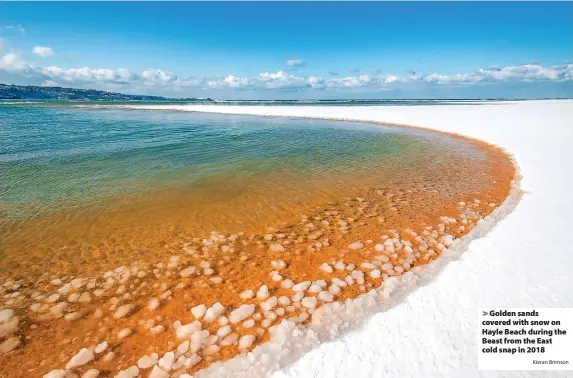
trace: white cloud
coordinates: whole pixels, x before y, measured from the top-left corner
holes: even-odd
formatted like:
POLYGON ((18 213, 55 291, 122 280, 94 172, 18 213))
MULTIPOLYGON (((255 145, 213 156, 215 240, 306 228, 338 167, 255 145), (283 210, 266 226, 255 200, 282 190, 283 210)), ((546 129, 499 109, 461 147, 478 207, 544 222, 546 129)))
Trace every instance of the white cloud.
POLYGON ((9 73, 10 81, 16 83, 20 82, 33 83, 37 85, 52 85, 101 89, 113 88, 117 90, 155 92, 177 91, 183 88, 190 88, 200 90, 216 90, 220 89, 257 91, 262 90, 278 90, 282 91, 295 90, 364 90, 381 91, 406 87, 411 84, 430 86, 453 85, 461 86, 484 85, 492 83, 555 82, 573 81, 573 63, 554 66, 544 66, 537 64, 530 64, 502 67, 488 67, 470 72, 448 75, 438 73, 424 74, 414 72, 404 75, 363 74, 344 77, 337 76, 324 78, 316 75, 307 76, 294 74, 283 71, 261 73, 253 77, 244 77, 232 74, 216 77, 192 77, 182 78, 171 72, 155 69, 148 69, 139 74, 124 68, 114 69, 94 69, 86 67, 66 69, 54 66, 36 66, 24 61, 17 53, 11 52, 0 57, 0 78, 3 72, 9 73))
POLYGON ((51 87, 58 86, 56 85, 58 84, 53 81, 47 80, 42 83, 42 86, 47 87, 51 87))
POLYGON ((147 85, 166 85, 170 83, 173 83, 177 81, 178 77, 171 72, 168 72, 157 69, 150 69, 143 72, 142 76, 144 80, 147 85))
POLYGON ((0 52, 2 52, 4 50, 5 46, 5 44, 2 38, 0 38, 0 52))
POLYGON ((21 59, 19 55, 15 53, 8 53, 0 58, 0 69, 12 71, 24 71, 29 69, 29 65, 21 59))
POLYGON ((18 24, 19 25, 9 25, 5 26, 5 29, 15 30, 21 34, 23 36, 27 35, 26 34, 26 31, 22 26, 18 24))
POLYGON ((304 60, 300 59, 289 59, 291 60, 287 60, 285 63, 287 66, 296 67, 304 66, 305 64, 304 60))
POLYGON ((48 47, 39 46, 35 46, 33 49, 33 53, 39 56, 44 57, 54 56, 56 54, 55 53, 52 48, 48 47))

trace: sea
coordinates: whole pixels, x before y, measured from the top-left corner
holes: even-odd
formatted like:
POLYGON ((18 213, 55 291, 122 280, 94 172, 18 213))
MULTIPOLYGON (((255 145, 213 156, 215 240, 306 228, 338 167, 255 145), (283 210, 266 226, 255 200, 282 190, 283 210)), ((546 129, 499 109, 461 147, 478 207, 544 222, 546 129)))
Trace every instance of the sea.
MULTIPOLYGON (((299 216, 311 208, 352 195, 363 188, 375 186, 406 185, 430 181, 445 172, 453 159, 484 161, 484 151, 470 141, 424 130, 352 122, 184 112, 165 110, 152 111, 124 108, 133 102, 5 101, 0 104, 0 262, 3 255, 26 255, 39 250, 57 255, 63 249, 88 248, 104 242, 129 244, 133 250, 150 249, 160 241, 167 242, 173 231, 203 237, 213 231, 228 232, 255 232, 299 216)), ((394 105, 396 101, 319 101, 332 106, 388 103, 394 105)), ((275 105, 275 101, 265 101, 258 104, 275 105)), ((318 103, 301 101, 301 106, 318 103)), ((411 102, 399 102, 406 107, 411 102)))

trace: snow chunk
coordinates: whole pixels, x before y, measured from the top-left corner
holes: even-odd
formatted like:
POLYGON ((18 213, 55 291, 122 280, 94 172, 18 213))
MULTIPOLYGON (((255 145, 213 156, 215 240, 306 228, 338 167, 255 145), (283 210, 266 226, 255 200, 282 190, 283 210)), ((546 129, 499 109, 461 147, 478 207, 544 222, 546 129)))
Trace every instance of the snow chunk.
POLYGON ((327 273, 333 273, 333 269, 329 264, 325 263, 323 263, 322 265, 321 263, 320 269, 327 273))
POLYGON ((154 366, 149 376, 149 378, 169 378, 170 376, 170 374, 159 367, 158 366, 154 366))
POLYGON ((308 292, 313 293, 318 293, 322 291, 322 287, 316 284, 312 284, 308 290, 308 292))
POLYGON ((206 347, 202 350, 203 355, 208 356, 212 355, 216 353, 220 350, 220 347, 217 345, 210 345, 206 347))
POLYGON ((0 354, 5 354, 10 352, 17 348, 20 344, 21 342, 19 338, 15 337, 11 337, 4 341, 4 342, 0 343, 0 354))
POLYGON ((275 298, 274 296, 269 298, 265 301, 260 303, 260 307, 264 310, 262 311, 269 311, 276 307, 278 302, 276 296, 275 298))
POLYGON ((8 321, 14 314, 14 311, 11 309, 8 308, 0 310, 0 323, 4 323, 8 321))
POLYGON ((282 296, 278 298, 278 304, 284 307, 290 305, 290 298, 289 298, 286 296, 282 296))
POLYGON ((114 377, 117 378, 135 378, 139 376, 139 370, 137 366, 132 366, 127 369, 122 371, 114 377))
POLYGON ((242 350, 250 348, 251 346, 255 340, 255 336, 251 335, 245 335, 241 337, 239 341, 239 349, 242 350))
POLYGON ((254 292, 250 289, 243 292, 239 295, 241 299, 250 299, 254 297, 254 292))
POLYGON ((269 246, 269 250, 273 252, 284 252, 285 250, 284 246, 283 246, 280 244, 272 244, 269 246))
MULTIPOLYGON (((175 360, 175 356, 173 352, 168 352, 164 354, 164 355, 158 362, 158 366, 162 369, 168 372, 170 371, 175 360)), ((167 377, 169 376, 168 374, 167 377)))
POLYGON ((229 325, 225 325, 217 330, 217 336, 221 339, 225 337, 231 333, 231 328, 229 325))
POLYGON ((305 307, 310 309, 314 309, 316 306, 317 302, 317 298, 313 297, 306 297, 302 299, 301 304, 305 307))
POLYGON ((212 322, 216 320, 219 317, 223 315, 226 311, 226 307, 224 306, 219 302, 217 302, 209 308, 207 310, 205 315, 204 316, 204 320, 208 322, 212 322))
POLYGON ((183 278, 187 277, 195 273, 196 271, 196 267, 194 266, 189 266, 189 267, 182 269, 179 273, 179 275, 183 278))
POLYGON ((177 338, 182 339, 187 338, 192 334, 195 332, 199 331, 202 329, 202 325, 199 321, 195 321, 193 322, 185 325, 181 325, 181 326, 177 328, 176 333, 177 338))
POLYGON ((74 355, 66 365, 66 369, 74 369, 82 366, 95 359, 94 348, 83 348, 75 355, 74 355))
POLYGON ((141 369, 146 369, 150 368, 155 365, 158 361, 158 357, 157 353, 154 353, 149 356, 144 356, 140 358, 137 362, 137 366, 141 369))
POLYGON ((317 297, 319 301, 320 300, 326 302, 332 302, 334 298, 333 299, 333 294, 327 291, 321 291, 318 295, 317 297))
POLYGON ((94 348, 94 352, 97 354, 99 354, 103 352, 108 349, 108 345, 107 341, 103 341, 94 348))
POLYGON ((127 304, 120 306, 114 314, 114 318, 118 319, 127 316, 132 313, 135 308, 136 307, 132 304, 127 304))
POLYGON ((293 281, 289 279, 286 279, 281 282, 281 287, 287 289, 288 289, 292 288, 293 284, 293 281))
POLYGON ((81 378, 96 378, 98 377, 100 372, 96 369, 90 369, 81 376, 81 378))
POLYGON ((294 291, 299 292, 303 292, 307 290, 311 285, 312 284, 311 281, 304 281, 293 286, 292 289, 294 291))
POLYGON ((240 322, 253 314, 255 310, 255 305, 253 304, 248 304, 250 305, 243 304, 238 308, 231 312, 229 317, 229 321, 234 324, 240 322))
POLYGON ((204 316, 207 310, 206 306, 203 304, 199 304, 201 305, 196 306, 191 309, 191 313, 195 316, 196 319, 199 319, 204 316))
POLYGON ((160 305, 160 301, 156 298, 152 298, 149 302, 147 307, 148 307, 149 310, 153 310, 157 309, 160 305))
POLYGON ((360 249, 364 247, 364 244, 361 242, 354 242, 348 245, 348 247, 349 249, 356 250, 360 249))
POLYGON ((373 264, 368 262, 365 262, 361 264, 361 268, 370 269, 374 269, 377 267, 373 264))
POLYGON ((132 334, 132 330, 129 328, 125 328, 121 330, 120 330, 117 335, 118 339, 122 339, 131 335, 132 334))
POLYGON ((279 260, 275 261, 271 261, 271 264, 274 269, 279 270, 285 269, 287 266, 286 262, 285 262, 282 260, 279 260))
POLYGON ((257 293, 257 298, 263 300, 268 298, 270 294, 269 293, 268 287, 266 285, 262 285, 259 289, 257 293))

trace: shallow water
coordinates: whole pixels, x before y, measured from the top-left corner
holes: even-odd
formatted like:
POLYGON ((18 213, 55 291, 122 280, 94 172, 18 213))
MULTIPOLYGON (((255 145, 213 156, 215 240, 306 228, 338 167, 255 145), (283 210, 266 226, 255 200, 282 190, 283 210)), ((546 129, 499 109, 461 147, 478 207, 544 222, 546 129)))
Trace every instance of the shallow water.
MULTIPOLYGON (((281 223, 307 209, 350 193, 357 188, 395 182, 424 181, 424 175, 437 175, 455 158, 477 162, 484 159, 484 152, 466 140, 419 130, 344 122, 165 111, 152 111, 54 105, 0 105, 0 234, 4 254, 26 254, 31 250, 57 251, 63 248, 91 248, 109 238, 137 248, 150 249, 155 245, 168 242, 170 232, 183 232, 201 235, 214 230, 257 232, 265 225, 281 223)), ((473 190, 465 184, 464 190, 473 190)))
POLYGON ((108 341, 114 351, 75 370, 79 375, 93 367, 109 377, 136 364, 143 355, 163 355, 182 342, 175 325, 196 322, 213 337, 243 304, 250 303, 257 309, 248 322, 231 324, 232 334, 212 345, 190 345, 175 375, 195 372, 269 341, 272 327, 287 319, 303 327, 314 319, 314 310, 333 300, 342 303, 439 257, 442 251, 464 235, 506 198, 515 171, 506 154, 481 142, 428 131, 343 122, 190 113, 27 104, 0 108, 0 168, 2 212, 0 275, 0 308, 7 308, 10 317, 8 333, 11 352, 0 357, 5 377, 20 377, 22 372, 39 376, 64 366, 78 351, 108 341), (200 305, 215 307, 216 302, 226 308, 216 321, 198 318, 190 309, 200 305), (289 299, 272 310, 264 309, 261 300, 270 295, 289 299), (306 302, 294 293, 292 284, 305 282, 320 286, 304 293, 306 302), (238 338, 251 337, 254 344, 242 348, 238 338), (257 293, 257 298, 242 297, 247 289, 257 293))
MULTIPOLYGON (((4 212, 10 218, 30 215, 22 212, 22 205, 33 205, 33 212, 38 213, 62 202, 67 203, 89 201, 102 196, 150 191, 177 183, 195 185, 218 176, 241 174, 263 177, 271 172, 284 170, 309 177, 328 171, 350 171, 363 168, 383 157, 396 160, 417 158, 420 152, 415 150, 417 143, 426 143, 430 133, 354 123, 191 113, 75 108, 56 106, 2 106, 0 124, 1 142, 0 147, 0 193, 4 212)), ((444 143, 446 138, 437 138, 435 142, 444 143)), ((281 186, 290 184, 280 181, 281 186)))

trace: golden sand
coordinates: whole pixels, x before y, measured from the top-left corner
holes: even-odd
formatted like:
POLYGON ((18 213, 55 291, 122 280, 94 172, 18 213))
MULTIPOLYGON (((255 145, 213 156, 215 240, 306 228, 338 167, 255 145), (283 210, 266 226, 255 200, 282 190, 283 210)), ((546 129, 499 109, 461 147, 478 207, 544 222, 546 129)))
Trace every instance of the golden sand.
MULTIPOLYGON (((211 336, 194 346, 182 347, 170 372, 175 378, 185 373, 192 374, 214 362, 230 358, 268 340, 270 328, 286 318, 304 324, 311 320, 314 300, 293 302, 296 294, 286 281, 297 283, 309 281, 325 295, 305 290, 304 298, 319 298, 316 307, 328 302, 330 292, 335 301, 353 298, 380 285, 385 278, 401 274, 440 256, 442 250, 470 231, 475 224, 502 203, 509 193, 515 170, 509 158, 498 149, 480 142, 471 141, 488 155, 486 161, 478 162, 460 157, 445 164, 414 161, 411 170, 381 183, 363 179, 360 185, 338 185, 333 182, 319 189, 290 193, 259 187, 231 195, 205 188, 204 198, 221 195, 221 199, 198 208, 185 205, 203 198, 195 191, 191 199, 182 188, 114 204, 99 211, 58 213, 59 233, 49 227, 54 218, 47 217, 12 225, 4 246, 7 252, 1 263, 0 308, 14 309, 14 315, 3 324, 17 320, 15 328, 0 335, 0 341, 11 339, 20 343, 14 350, 0 357, 0 377, 39 377, 55 369, 62 369, 81 348, 92 348, 105 340, 110 346, 87 363, 69 371, 80 375, 90 369, 100 370, 100 376, 113 377, 120 371, 136 365, 141 357, 157 353, 160 359, 166 352, 175 351, 188 337, 178 339, 175 327, 198 321, 211 336), (195 318, 189 309, 202 304, 209 308, 218 302, 226 308, 213 322, 195 318), (230 313, 243 304, 255 304, 255 313, 235 324, 229 324, 230 313), (239 349, 240 337, 252 334, 257 340, 247 348, 239 349), (231 335, 213 336, 226 325, 231 325, 231 335), (272 298, 289 297, 290 304, 272 304, 272 298), (264 311, 260 306, 269 296, 271 310, 264 311), (252 289, 256 297, 247 299, 240 294, 252 289), (131 335, 119 339, 118 332, 130 329, 131 335), (344 287, 332 284, 335 277, 347 283, 344 287), (255 206, 266 206, 270 211, 252 211, 255 206), (159 302, 158 308, 150 309, 149 303, 159 302), (128 311, 119 318, 118 309, 128 311)), ((148 376, 150 369, 141 368, 141 376, 148 376)))

